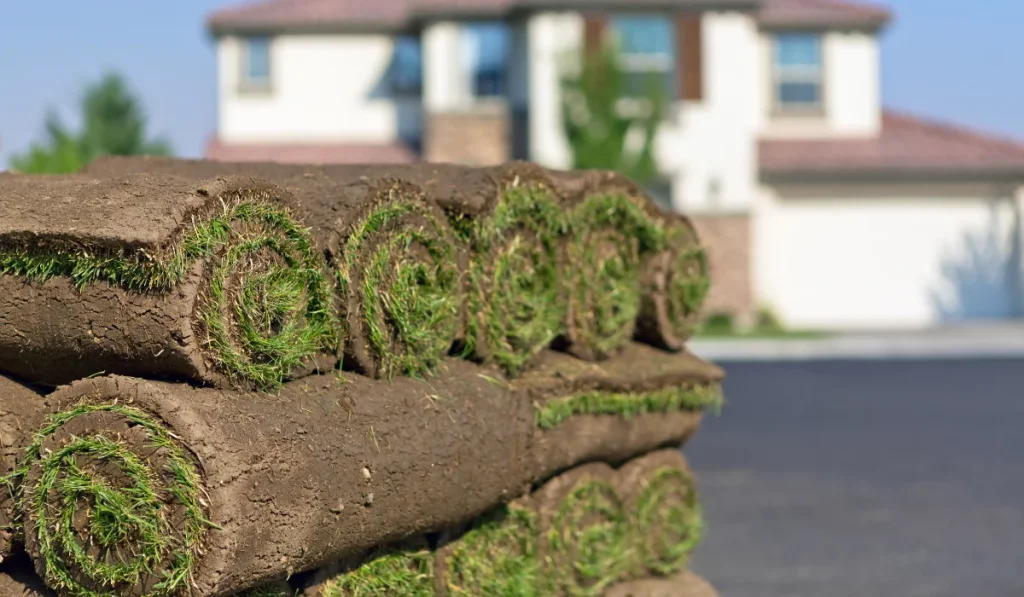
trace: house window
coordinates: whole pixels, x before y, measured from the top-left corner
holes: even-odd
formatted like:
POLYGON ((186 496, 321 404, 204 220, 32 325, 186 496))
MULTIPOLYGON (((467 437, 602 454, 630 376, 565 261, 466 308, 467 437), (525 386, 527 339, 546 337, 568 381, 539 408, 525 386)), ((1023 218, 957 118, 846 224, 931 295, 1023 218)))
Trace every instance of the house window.
POLYGON ((807 33, 787 33, 776 36, 774 47, 774 95, 776 110, 783 112, 816 112, 822 108, 823 96, 823 72, 821 39, 819 35, 807 33))
POLYGON ((244 40, 241 79, 243 89, 265 89, 270 87, 271 68, 270 59, 270 37, 251 37, 244 40))
POLYGON ((422 55, 422 47, 419 37, 403 36, 396 39, 393 61, 391 67, 390 79, 392 92, 396 95, 411 96, 421 95, 423 78, 422 55))
POLYGON ((612 25, 619 51, 620 63, 624 78, 623 84, 624 94, 628 97, 640 98, 647 97, 652 93, 652 85, 658 85, 657 92, 664 93, 666 98, 672 97, 674 77, 674 37, 672 21, 668 18, 655 15, 625 15, 612 18, 612 25))
POLYGON ((507 92, 507 68, 511 41, 509 27, 502 23, 478 22, 467 24, 464 29, 463 44, 463 58, 471 76, 471 95, 476 98, 503 97, 507 92))

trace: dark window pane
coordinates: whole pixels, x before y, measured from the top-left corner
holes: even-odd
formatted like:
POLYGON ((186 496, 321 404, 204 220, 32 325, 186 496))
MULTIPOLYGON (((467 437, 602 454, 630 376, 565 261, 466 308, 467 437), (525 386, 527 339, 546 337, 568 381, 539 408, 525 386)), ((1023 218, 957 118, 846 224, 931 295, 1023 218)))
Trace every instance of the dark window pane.
POLYGON ((248 81, 263 81, 269 78, 270 74, 270 58, 269 54, 270 42, 269 38, 249 38, 247 41, 246 52, 246 65, 245 76, 248 81))
POLYGON ((790 33, 788 34, 779 34, 776 39, 776 64, 781 67, 821 67, 821 48, 820 35, 806 33, 790 33))
POLYGON ((666 17, 654 15, 631 15, 614 17, 612 24, 620 45, 620 51, 627 54, 651 54, 673 56, 673 29, 671 21, 666 17))
POLYGON ((474 95, 480 97, 493 97, 505 95, 506 90, 506 81, 505 70, 501 67, 496 68, 478 69, 474 74, 474 95))
POLYGON ((506 93, 506 70, 511 47, 511 34, 507 24, 499 22, 478 22, 465 24, 463 47, 464 55, 472 74, 474 96, 480 97, 490 97, 501 96, 506 93))
POLYGON ((816 83, 782 83, 779 87, 779 100, 782 105, 814 105, 819 103, 821 99, 820 88, 820 84, 816 83))
POLYGON ((391 74, 392 90, 401 93, 419 93, 422 87, 422 51, 419 38, 410 37, 399 37, 396 42, 391 74))

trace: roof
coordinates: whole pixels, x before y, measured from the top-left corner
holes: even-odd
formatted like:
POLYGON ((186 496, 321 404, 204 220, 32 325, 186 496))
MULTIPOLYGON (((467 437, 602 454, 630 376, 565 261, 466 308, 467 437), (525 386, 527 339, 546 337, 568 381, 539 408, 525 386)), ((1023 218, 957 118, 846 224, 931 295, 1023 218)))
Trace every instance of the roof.
POLYGON ((880 7, 847 0, 260 0, 219 10, 208 17, 207 26, 215 33, 254 31, 363 29, 398 30, 412 26, 419 20, 430 17, 502 17, 518 10, 563 9, 669 8, 688 7, 707 9, 737 8, 754 10, 760 7, 759 20, 765 27, 880 27, 890 19, 889 12, 880 7))
POLYGON ((1004 175, 1024 179, 1024 142, 1019 142, 964 128, 887 110, 883 115, 881 133, 872 139, 764 140, 760 142, 760 166, 763 177, 769 180, 832 179, 846 175, 865 176, 983 176, 1004 175))
POLYGON ((205 157, 212 160, 236 162, 267 162, 317 164, 343 164, 347 163, 378 164, 407 163, 419 161, 419 155, 410 147, 402 143, 382 144, 285 144, 259 143, 225 143, 214 137, 207 145, 205 157))
POLYGON ((844 28, 848 27, 877 29, 888 23, 892 16, 889 10, 878 5, 842 0, 765 0, 759 14, 759 23, 766 28, 795 28, 824 27, 844 28))

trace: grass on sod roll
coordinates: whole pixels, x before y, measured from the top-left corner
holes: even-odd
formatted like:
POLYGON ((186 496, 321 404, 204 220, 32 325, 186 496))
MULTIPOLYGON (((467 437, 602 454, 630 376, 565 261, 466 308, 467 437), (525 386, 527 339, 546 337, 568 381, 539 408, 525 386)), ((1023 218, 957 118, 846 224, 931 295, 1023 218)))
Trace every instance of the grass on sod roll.
POLYGON ((567 231, 567 216, 548 191, 540 187, 521 186, 507 189, 492 216, 473 222, 472 227, 457 223, 456 228, 469 236, 472 253, 470 272, 471 287, 467 328, 467 353, 475 352, 477 342, 485 343, 483 352, 512 375, 520 372, 529 360, 546 347, 561 333, 565 309, 560 300, 557 260, 558 243, 567 231))
POLYGON ((632 558, 629 536, 629 521, 614 487, 605 481, 585 481, 576 486, 560 507, 547 537, 551 561, 547 562, 545 571, 550 590, 542 594, 563 594, 575 597, 598 597, 610 585, 625 578, 632 558))
POLYGON ((433 554, 425 550, 417 551, 397 551, 387 552, 354 570, 344 574, 327 583, 321 591, 323 597, 377 597, 383 595, 399 595, 411 597, 429 597, 435 594, 433 576, 433 554))
POLYGON ((48 585, 64 594, 79 597, 104 597, 126 594, 148 574, 162 574, 143 597, 162 597, 176 595, 190 586, 196 555, 206 530, 214 525, 208 521, 201 505, 201 480, 192 457, 161 424, 139 409, 116 404, 80 406, 52 416, 48 424, 36 434, 17 470, 2 480, 19 502, 18 511, 32 520, 38 549, 37 563, 48 585), (111 413, 144 430, 148 441, 145 454, 134 453, 117 435, 96 433, 69 437, 69 441, 55 450, 42 450, 46 439, 72 420, 95 413, 111 413), (177 528, 171 527, 170 508, 180 508, 184 514, 177 528), (111 469, 123 476, 123 486, 114 486, 107 480, 111 469), (164 467, 155 470, 151 460, 158 451, 165 459, 164 467), (38 471, 34 485, 26 486, 32 468, 38 471), (86 522, 78 517, 84 507, 89 516, 86 522), (82 545, 96 546, 98 552, 87 551, 82 545), (92 462, 104 472, 93 470, 92 462))
POLYGON ((638 205, 624 195, 614 194, 591 195, 574 208, 570 215, 571 235, 563 280, 568 285, 564 292, 578 306, 573 311, 573 320, 568 325, 573 326, 580 341, 589 346, 598 358, 603 358, 631 340, 641 299, 640 281, 642 257, 663 250, 666 246, 666 234, 662 223, 653 219, 638 205))
POLYGON ((183 281, 196 260, 209 260, 210 267, 199 314, 202 337, 208 338, 207 352, 220 371, 231 379, 249 382, 260 389, 276 389, 293 369, 315 354, 336 351, 338 341, 331 292, 318 251, 314 247, 307 230, 298 225, 287 212, 269 203, 270 195, 262 191, 250 191, 223 198, 225 209, 220 215, 198 223, 162 255, 129 254, 125 251, 104 255, 82 249, 52 253, 0 250, 0 273, 23 276, 39 280, 68 276, 79 289, 100 280, 133 291, 167 292, 183 281))
POLYGON ((500 508, 451 545, 445 561, 445 583, 449 597, 469 597, 485 595, 508 597, 533 597, 539 595, 540 568, 536 553, 536 523, 534 513, 526 509, 506 506, 500 508))
POLYGON ((550 400, 539 405, 535 412, 537 426, 542 429, 549 429, 555 427, 574 416, 585 415, 618 415, 626 418, 647 413, 659 413, 683 411, 696 411, 709 409, 716 413, 720 410, 724 402, 720 386, 716 385, 698 385, 685 387, 671 387, 653 391, 632 393, 624 392, 588 391, 550 400))
POLYGON ((364 323, 368 346, 384 378, 402 374, 418 376, 429 372, 448 351, 454 339, 460 302, 459 283, 460 279, 453 236, 448 233, 447 222, 438 220, 421 200, 401 197, 379 205, 357 224, 346 240, 336 272, 339 292, 343 298, 356 297, 348 302, 348 308, 360 310, 358 320, 364 323), (402 225, 402 220, 411 216, 423 221, 421 226, 402 225), (352 287, 357 271, 362 279, 357 289, 352 287))
POLYGON ((634 516, 636 527, 634 535, 637 541, 640 563, 648 573, 665 576, 673 575, 685 569, 692 553, 702 540, 703 532, 703 517, 692 476, 685 471, 674 467, 665 467, 657 471, 646 483, 638 500, 634 516))
POLYGON ((673 227, 668 230, 668 246, 673 258, 669 275, 667 298, 668 319, 674 324, 676 334, 683 337, 688 336, 697 323, 696 318, 710 290, 709 266, 706 249, 696 243, 696 241, 682 230, 673 227))

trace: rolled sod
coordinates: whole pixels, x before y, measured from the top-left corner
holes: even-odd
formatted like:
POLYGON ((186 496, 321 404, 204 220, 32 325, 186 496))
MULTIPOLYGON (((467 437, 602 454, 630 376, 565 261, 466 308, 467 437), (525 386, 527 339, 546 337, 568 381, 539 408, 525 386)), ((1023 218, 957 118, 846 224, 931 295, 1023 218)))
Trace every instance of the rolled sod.
MULTIPOLYGON (((639 245, 639 297, 633 297, 631 284, 637 271, 633 266, 632 251, 625 253, 631 258, 622 258, 623 251, 603 269, 587 266, 593 272, 589 281, 573 282, 571 293, 577 295, 577 301, 584 305, 592 292, 598 293, 592 303, 599 302, 603 293, 617 292, 622 299, 615 311, 616 317, 595 318, 589 329, 607 330, 591 337, 601 339, 613 346, 620 341, 630 323, 626 311, 635 315, 635 338, 666 350, 680 350, 693 331, 709 289, 709 273, 706 253, 689 218, 658 207, 643 188, 633 180, 615 172, 591 170, 572 172, 552 172, 559 192, 575 205, 595 202, 605 207, 593 211, 603 216, 610 229, 603 234, 614 236, 615 231, 633 235, 639 245), (603 321, 619 322, 613 326, 603 321)), ((578 245, 577 254, 590 254, 591 263, 603 264, 600 253, 615 255, 606 249, 599 249, 600 243, 591 242, 578 245)), ((584 356, 600 348, 584 335, 584 356)), ((577 236, 586 231, 600 228, 584 221, 577 225, 577 236)), ((608 308, 597 307, 596 313, 609 313, 608 308)), ((575 324, 588 329, 583 321, 575 324)))
MULTIPOLYGON (((339 575, 335 571, 319 577, 304 593, 330 597, 377 594, 387 587, 404 587, 402 594, 445 597, 492 595, 519 597, 602 595, 646 584, 627 584, 656 576, 663 580, 685 580, 685 561, 695 544, 690 535, 678 532, 680 528, 691 529, 700 524, 700 513, 685 462, 676 450, 650 453, 614 469, 603 463, 586 463, 547 480, 537 488, 510 503, 499 506, 469 523, 443 532, 432 550, 425 536, 410 541, 411 546, 380 547, 375 555, 347 562, 339 575), (645 566, 653 552, 643 546, 654 546, 658 553, 680 555, 659 572, 652 572, 645 566)), ((686 586, 701 586, 687 581, 686 586)))
POLYGON ((171 176, 138 174, 104 181, 78 176, 11 176, 0 181, 0 198, 7 208, 0 220, 0 293, 8 298, 0 309, 0 370, 45 384, 58 384, 104 372, 193 381, 215 385, 272 388, 288 379, 331 364, 337 341, 331 310, 331 291, 322 258, 305 226, 298 220, 290 194, 276 186, 242 177, 197 182, 171 176))
POLYGON ((616 357, 600 363, 589 363, 556 351, 546 351, 532 370, 510 382, 510 387, 533 405, 537 433, 534 452, 536 476, 543 477, 585 461, 598 460, 616 464, 658 448, 681 446, 698 430, 705 410, 717 411, 723 404, 721 384, 725 376, 722 369, 688 353, 668 353, 634 341, 626 346, 616 357))
POLYGON ((409 172, 406 167, 358 166, 321 167, 267 163, 230 163, 150 157, 106 157, 93 162, 84 170, 94 176, 115 177, 134 172, 155 172, 199 179, 215 176, 246 175, 268 180, 291 191, 307 221, 314 223, 312 233, 329 258, 336 282, 341 315, 345 367, 375 377, 427 374, 451 348, 456 336, 462 302, 462 275, 465 265, 464 251, 437 202, 414 184, 428 177, 409 172))
POLYGON ((691 555, 703 537, 703 519, 695 481, 680 450, 659 450, 631 461, 618 470, 618 492, 631 514, 635 526, 633 552, 636 556, 636 576, 671 576, 686 570, 691 555))
POLYGON ((46 403, 43 396, 37 393, 27 386, 0 375, 0 448, 0 562, 12 554, 14 542, 22 535, 20 526, 17 522, 16 503, 17 486, 10 477, 16 466, 17 460, 30 442, 32 436, 42 425, 46 412, 46 403))
POLYGON ((547 170, 525 162, 512 162, 502 166, 478 168, 449 165, 416 164, 399 170, 401 179, 416 183, 448 212, 456 232, 470 248, 464 328, 464 353, 482 362, 495 363, 512 375, 520 374, 560 333, 566 305, 561 301, 558 266, 559 244, 567 232, 567 217, 555 194, 547 170))
POLYGON ((284 385, 279 396, 221 391, 114 376, 81 380, 50 395, 55 413, 27 450, 18 470, 23 492, 20 502, 27 549, 48 584, 68 595, 171 596, 191 587, 199 594, 214 597, 250 588, 406 536, 455 525, 521 493, 529 481, 528 450, 534 423, 529 405, 494 383, 471 363, 452 358, 447 374, 424 382, 406 378, 384 383, 353 375, 341 382, 333 376, 314 376, 284 385))

